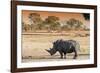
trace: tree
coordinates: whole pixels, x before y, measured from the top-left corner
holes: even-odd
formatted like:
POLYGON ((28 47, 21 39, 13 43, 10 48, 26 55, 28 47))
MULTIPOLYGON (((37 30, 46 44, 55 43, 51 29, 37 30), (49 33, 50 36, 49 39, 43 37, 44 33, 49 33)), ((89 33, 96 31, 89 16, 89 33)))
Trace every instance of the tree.
POLYGON ((69 30, 77 30, 82 28, 83 23, 80 21, 76 19, 72 18, 70 19, 65 23, 67 24, 62 27, 65 27, 69 30))
POLYGON ((29 17, 31 24, 31 30, 36 29, 38 28, 38 24, 42 23, 42 18, 41 20, 40 14, 36 13, 31 13, 30 12, 29 17))
POLYGON ((47 30, 51 31, 49 30, 56 30, 60 27, 59 18, 55 16, 48 16, 45 20, 44 22, 45 26, 47 29, 47 30))
POLYGON ((26 32, 27 31, 30 29, 30 25, 23 22, 22 23, 22 30, 26 32))
POLYGON ((48 23, 55 22, 56 22, 60 19, 58 17, 54 16, 48 16, 48 18, 46 18, 46 20, 48 23))
POLYGON ((37 26, 37 29, 42 30, 44 26, 43 21, 41 24, 40 22, 37 26))
POLYGON ((75 29, 79 30, 77 29, 84 29, 82 27, 83 23, 81 21, 77 20, 77 25, 76 23, 75 29))
POLYGON ((71 18, 71 20, 70 18, 68 22, 67 20, 67 24, 71 27, 69 28, 73 28, 75 25, 76 23, 77 25, 77 20, 73 18, 71 18))

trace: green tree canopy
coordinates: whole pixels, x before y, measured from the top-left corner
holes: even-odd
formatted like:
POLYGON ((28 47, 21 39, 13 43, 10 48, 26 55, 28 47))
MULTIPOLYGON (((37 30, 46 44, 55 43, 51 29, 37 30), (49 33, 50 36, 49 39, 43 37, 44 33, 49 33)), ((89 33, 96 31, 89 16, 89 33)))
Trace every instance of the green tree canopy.
POLYGON ((76 19, 72 18, 70 19, 66 22, 66 25, 64 25, 66 28, 71 30, 72 29, 81 29, 81 28, 83 24, 84 23, 76 19))
POLYGON ((31 13, 30 12, 29 17, 31 24, 31 29, 37 29, 38 28, 38 24, 41 24, 43 20, 42 19, 40 16, 40 14, 36 13, 31 13))
POLYGON ((55 16, 48 16, 45 20, 44 22, 46 27, 51 30, 55 30, 59 28, 60 27, 59 18, 55 16))

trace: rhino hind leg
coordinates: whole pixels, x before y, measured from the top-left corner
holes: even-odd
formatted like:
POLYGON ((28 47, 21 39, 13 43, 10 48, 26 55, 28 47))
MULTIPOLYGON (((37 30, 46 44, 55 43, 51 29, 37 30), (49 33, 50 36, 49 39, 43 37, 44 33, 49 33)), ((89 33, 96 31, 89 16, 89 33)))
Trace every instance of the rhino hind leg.
POLYGON ((78 58, 77 57, 77 51, 75 50, 74 52, 75 54, 73 58, 74 59, 78 58))
POLYGON ((66 53, 64 53, 64 59, 66 59, 66 53))

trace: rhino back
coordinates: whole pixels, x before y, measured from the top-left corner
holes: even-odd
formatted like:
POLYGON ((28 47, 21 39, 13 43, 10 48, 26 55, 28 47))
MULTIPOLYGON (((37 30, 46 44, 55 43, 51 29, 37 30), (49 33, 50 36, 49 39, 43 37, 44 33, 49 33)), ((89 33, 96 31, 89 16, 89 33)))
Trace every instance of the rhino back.
POLYGON ((71 45, 72 44, 68 42, 70 41, 66 41, 61 40, 57 41, 56 41, 53 47, 58 51, 60 51, 67 52, 69 49, 71 45))

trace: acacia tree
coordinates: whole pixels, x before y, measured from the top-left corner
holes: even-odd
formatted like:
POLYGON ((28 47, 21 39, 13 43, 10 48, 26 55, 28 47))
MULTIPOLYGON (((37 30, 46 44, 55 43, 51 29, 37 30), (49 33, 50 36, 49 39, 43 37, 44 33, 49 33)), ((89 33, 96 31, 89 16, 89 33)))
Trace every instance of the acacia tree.
POLYGON ((35 31, 38 27, 38 24, 42 23, 42 17, 41 19, 40 14, 36 13, 31 13, 30 12, 29 17, 31 24, 31 30, 35 29, 35 31))
POLYGON ((56 30, 60 27, 59 18, 55 16, 49 16, 45 19, 44 24, 45 22, 45 26, 50 33, 50 30, 56 30))
POLYGON ((22 23, 22 30, 26 32, 26 31, 30 30, 30 25, 23 22, 22 23))
POLYGON ((65 29, 68 30, 78 30, 82 28, 83 23, 80 21, 76 19, 72 18, 68 20, 65 25, 64 24, 62 28, 65 30, 65 29))

